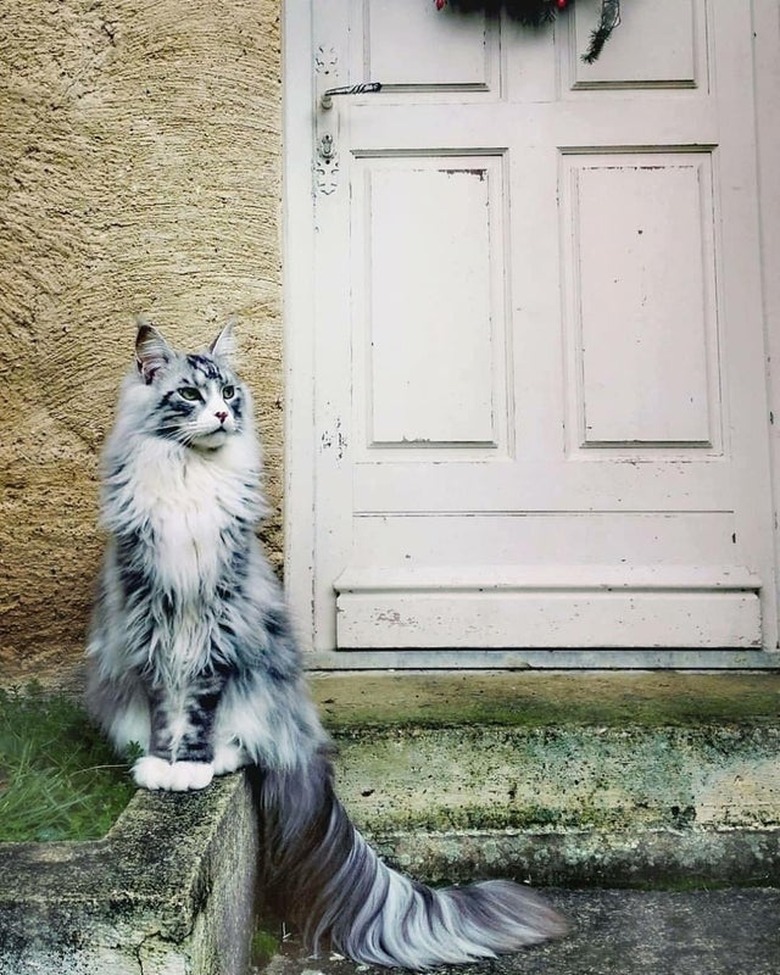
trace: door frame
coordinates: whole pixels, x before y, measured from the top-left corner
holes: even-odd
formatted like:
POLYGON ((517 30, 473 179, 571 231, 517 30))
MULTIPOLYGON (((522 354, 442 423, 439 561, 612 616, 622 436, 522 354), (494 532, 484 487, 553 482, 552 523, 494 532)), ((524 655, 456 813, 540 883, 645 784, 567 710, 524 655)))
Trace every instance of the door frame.
MULTIPOLYGON (((314 149, 312 4, 318 0, 283 0, 283 270, 285 373, 285 588, 308 667, 316 669, 478 669, 526 667, 574 669, 658 668, 663 669, 771 669, 780 667, 780 656, 766 650, 562 650, 379 650, 361 651, 313 650, 311 612, 316 572, 315 521, 317 446, 315 426, 315 225, 311 168, 314 149)), ((753 4, 756 67, 755 80, 756 116, 760 134, 758 151, 762 246, 762 279, 767 362, 768 397, 774 420, 771 427, 771 458, 773 474, 775 567, 780 566, 780 367, 773 364, 780 362, 780 283, 772 270, 780 266, 780 192, 773 177, 780 167, 780 130, 775 122, 780 114, 780 0, 770 4, 753 4)))
MULTIPOLYGON (((776 271, 780 264, 780 185, 775 177, 780 167, 780 41, 780 0, 757 2, 752 3, 754 46, 754 92, 756 112, 759 218, 759 229, 761 237, 761 270, 766 354, 767 358, 766 376, 770 422, 770 456, 773 502, 773 527, 776 589, 780 594, 780 279, 776 271)), ((780 639, 775 650, 780 651, 780 639)))
POLYGON ((283 295, 285 414, 284 437, 284 498, 283 502, 285 589, 303 651, 312 650, 312 613, 301 619, 306 607, 312 606, 315 567, 314 562, 315 458, 313 430, 315 411, 314 382, 314 214, 311 167, 314 138, 313 116, 302 111, 290 110, 295 98, 313 103, 314 96, 310 80, 313 70, 312 31, 312 0, 282 0, 282 92, 283 120, 282 281, 283 295))

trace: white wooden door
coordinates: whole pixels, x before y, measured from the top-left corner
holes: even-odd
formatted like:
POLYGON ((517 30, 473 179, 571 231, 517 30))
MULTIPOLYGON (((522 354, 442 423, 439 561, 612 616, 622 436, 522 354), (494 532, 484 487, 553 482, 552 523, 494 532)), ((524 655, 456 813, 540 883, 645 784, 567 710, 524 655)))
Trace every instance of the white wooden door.
POLYGON ((747 664, 777 645, 756 177, 750 0, 658 0, 624 3, 623 20, 594 66, 580 60, 599 10, 597 0, 579 0, 552 30, 530 31, 509 21, 437 9, 431 0, 293 0, 288 25, 306 40, 288 41, 288 143, 310 154, 292 163, 288 183, 288 301, 295 330, 290 345, 292 395, 288 583, 301 628, 322 663, 411 665, 603 662, 654 648, 638 661, 687 665, 747 664), (380 93, 334 97, 328 110, 318 98, 329 87, 377 81, 380 93))

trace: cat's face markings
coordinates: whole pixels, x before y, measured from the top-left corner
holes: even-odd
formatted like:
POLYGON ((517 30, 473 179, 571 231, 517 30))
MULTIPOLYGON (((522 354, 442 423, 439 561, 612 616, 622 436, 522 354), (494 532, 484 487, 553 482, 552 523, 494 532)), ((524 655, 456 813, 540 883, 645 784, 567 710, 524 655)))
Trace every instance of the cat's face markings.
POLYGON ((192 446, 213 449, 224 443, 228 436, 238 431, 240 424, 239 394, 236 382, 212 361, 191 362, 192 357, 186 357, 184 369, 167 378, 173 384, 163 392, 160 403, 160 410, 162 415, 161 432, 192 446))
POLYGON ((210 450, 216 449, 241 428, 243 401, 242 388, 229 368, 228 360, 234 351, 232 327, 226 326, 206 353, 182 355, 175 352, 156 328, 145 323, 140 326, 136 342, 136 357, 139 371, 145 383, 160 393, 153 410, 157 434, 192 447, 210 450))
POLYGON ((225 427, 233 413, 232 409, 237 403, 237 390, 231 376, 215 362, 213 358, 201 355, 188 355, 185 359, 198 386, 181 388, 177 391, 185 400, 201 402, 207 412, 210 408, 215 418, 219 421, 221 427, 225 427))
POLYGON ((220 369, 214 359, 209 356, 198 354, 186 355, 185 363, 199 377, 203 377, 203 381, 212 381, 222 378, 222 374, 220 369))

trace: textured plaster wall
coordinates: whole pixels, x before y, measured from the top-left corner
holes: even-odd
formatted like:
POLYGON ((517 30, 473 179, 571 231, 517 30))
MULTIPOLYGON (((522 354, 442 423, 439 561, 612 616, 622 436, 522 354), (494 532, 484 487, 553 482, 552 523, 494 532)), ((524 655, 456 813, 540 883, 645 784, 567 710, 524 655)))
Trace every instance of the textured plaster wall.
MULTIPOLYGON (((230 314, 238 316, 245 372, 254 390, 267 457, 267 488, 278 510, 281 484, 280 87, 279 0, 5 0, 0 7, 0 469, 0 679, 7 681, 35 675, 67 681, 79 662, 101 542, 97 524, 97 455, 111 422, 117 384, 131 361, 135 313, 148 313, 175 342, 203 345, 230 314)), ((280 563, 279 513, 265 529, 269 552, 280 563)))

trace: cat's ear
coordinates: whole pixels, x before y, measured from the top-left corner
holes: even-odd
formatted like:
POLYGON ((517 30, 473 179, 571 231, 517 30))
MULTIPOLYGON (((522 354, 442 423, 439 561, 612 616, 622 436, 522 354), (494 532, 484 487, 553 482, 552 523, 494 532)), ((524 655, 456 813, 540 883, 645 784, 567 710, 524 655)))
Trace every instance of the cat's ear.
POLYGON ((136 358, 138 369, 147 385, 152 382, 157 372, 171 361, 173 353, 162 334, 153 326, 147 322, 139 319, 136 341, 136 358))
POLYGON ((220 358, 229 364, 234 362, 238 349, 237 343, 234 332, 235 319, 230 319, 210 345, 209 350, 213 356, 220 358))

